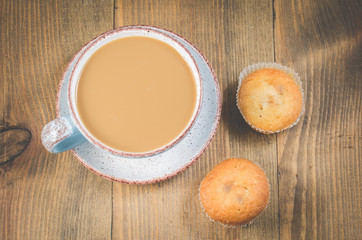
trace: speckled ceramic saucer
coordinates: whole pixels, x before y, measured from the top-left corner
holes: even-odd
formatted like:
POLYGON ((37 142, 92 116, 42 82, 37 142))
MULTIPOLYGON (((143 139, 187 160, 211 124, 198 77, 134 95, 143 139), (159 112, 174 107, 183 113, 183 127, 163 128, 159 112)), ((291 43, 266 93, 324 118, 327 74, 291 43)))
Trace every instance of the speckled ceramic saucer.
MULTIPOLYGON (((150 29, 158 31, 168 35, 173 38, 185 47, 195 59, 201 75, 202 81, 202 89, 203 93, 201 101, 201 106, 197 117, 194 123, 188 132, 179 142, 169 149, 165 151, 155 155, 144 157, 134 157, 116 156, 88 142, 81 145, 71 151, 80 161, 83 165, 97 174, 108 179, 125 183, 140 184, 148 184, 164 180, 173 176, 184 170, 198 159, 210 142, 215 133, 219 121, 221 109, 221 99, 218 81, 210 65, 201 53, 187 41, 181 37, 168 31, 154 27, 142 26, 138 26, 141 28, 150 29)), ((96 38, 81 49, 70 62, 62 77, 58 92, 58 103, 57 107, 58 117, 65 116, 70 116, 67 99, 69 79, 76 62, 82 53, 96 38)))

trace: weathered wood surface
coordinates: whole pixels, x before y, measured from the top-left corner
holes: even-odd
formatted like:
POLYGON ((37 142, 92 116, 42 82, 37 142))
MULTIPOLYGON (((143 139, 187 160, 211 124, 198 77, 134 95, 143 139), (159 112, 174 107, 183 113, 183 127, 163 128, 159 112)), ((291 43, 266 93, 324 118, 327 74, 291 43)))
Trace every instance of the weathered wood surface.
POLYGON ((81 1, 12 1, 0 0, 0 229, 0 239, 362 239, 362 217, 361 197, 362 121, 362 83, 361 79, 362 59, 362 5, 357 0, 337 1, 226 0, 198 1, 125 0, 81 1), (201 50, 214 68, 222 89, 223 108, 219 127, 211 144, 197 162, 182 173, 164 182, 142 186, 113 183, 92 173, 82 166, 70 152, 55 155, 47 152, 41 144, 40 133, 43 126, 56 116, 56 93, 61 75, 70 59, 87 42, 101 33, 120 26, 136 24, 152 25, 168 29, 185 37, 201 50), (235 104, 235 97, 239 71, 251 63, 275 61, 293 68, 300 74, 305 90, 306 111, 299 124, 293 128, 280 134, 262 135, 250 129, 239 114, 235 104), (258 162, 264 169, 271 183, 271 198, 267 210, 251 225, 245 228, 226 228, 210 221, 203 215, 198 198, 198 187, 203 177, 219 162, 228 157, 242 157, 258 162))
POLYGON ((294 68, 300 75, 304 85, 305 92, 306 112, 300 123, 296 127, 277 136, 278 158, 280 229, 280 239, 362 239, 361 172, 362 146, 362 24, 362 10, 360 1, 275 1, 275 55, 276 61, 294 68))

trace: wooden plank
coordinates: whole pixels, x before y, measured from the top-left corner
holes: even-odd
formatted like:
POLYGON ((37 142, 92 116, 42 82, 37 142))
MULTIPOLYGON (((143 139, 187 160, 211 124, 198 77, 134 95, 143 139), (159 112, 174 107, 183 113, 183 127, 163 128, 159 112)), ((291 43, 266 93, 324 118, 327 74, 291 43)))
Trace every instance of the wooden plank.
POLYGON ((40 139, 41 130, 46 123, 56 117, 56 95, 62 72, 73 55, 88 41, 97 35, 113 28, 113 1, 12 1, 0 0, 0 30, 1 112, 0 125, 5 146, 0 149, 2 160, 10 155, 16 156, 0 166, 0 239, 111 239, 111 224, 112 204, 111 199, 112 183, 97 176, 82 166, 69 152, 55 155, 48 153, 42 145, 40 139), (28 136, 20 130, 8 132, 4 130, 15 127, 31 134, 29 145, 21 151, 21 144, 28 136), (21 153, 17 158, 17 152, 21 153))
POLYGON ((171 30, 183 36, 195 44, 205 55, 209 60, 214 68, 219 79, 223 96, 223 108, 221 120, 217 133, 211 144, 199 160, 187 170, 167 181, 152 185, 144 186, 127 185, 115 183, 113 195, 113 218, 112 239, 239 239, 277 239, 279 235, 278 220, 278 211, 276 135, 267 136, 257 133, 250 129, 242 119, 235 104, 235 98, 239 71, 250 64, 262 61, 273 61, 273 20, 272 1, 194 1, 175 1, 171 2, 158 0, 148 1, 115 0, 115 27, 139 24, 152 25, 171 30), (199 185, 204 176, 219 162, 229 157, 243 157, 259 162, 266 172, 270 180, 272 192, 270 204, 266 211, 250 226, 246 228, 226 228, 218 224, 210 222, 203 214, 198 199, 198 191, 199 185))
POLYGON ((280 239, 361 239, 362 233, 361 183, 362 135, 362 96, 361 67, 362 60, 361 51, 362 34, 361 21, 361 3, 357 1, 285 1, 275 0, 275 51, 276 61, 293 68, 299 73, 304 84, 306 108, 305 115, 297 126, 290 130, 278 135, 279 188, 280 234, 280 239))

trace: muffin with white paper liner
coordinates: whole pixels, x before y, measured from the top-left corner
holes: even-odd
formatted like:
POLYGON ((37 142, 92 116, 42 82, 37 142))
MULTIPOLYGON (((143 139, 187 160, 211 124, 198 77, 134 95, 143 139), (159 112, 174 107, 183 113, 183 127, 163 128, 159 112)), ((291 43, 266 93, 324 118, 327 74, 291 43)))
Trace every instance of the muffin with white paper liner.
POLYGON ((199 190, 199 199, 204 213, 211 221, 220 223, 224 226, 229 227, 248 226, 265 210, 269 202, 270 192, 270 184, 262 168, 256 163, 246 159, 236 158, 230 158, 221 162, 210 171, 201 182, 199 190))
POLYGON ((301 81, 297 73, 289 68, 276 63, 259 63, 248 66, 240 74, 238 88, 236 96, 237 104, 241 114, 247 123, 256 131, 266 134, 277 133, 292 127, 296 125, 304 111, 304 94, 301 81))

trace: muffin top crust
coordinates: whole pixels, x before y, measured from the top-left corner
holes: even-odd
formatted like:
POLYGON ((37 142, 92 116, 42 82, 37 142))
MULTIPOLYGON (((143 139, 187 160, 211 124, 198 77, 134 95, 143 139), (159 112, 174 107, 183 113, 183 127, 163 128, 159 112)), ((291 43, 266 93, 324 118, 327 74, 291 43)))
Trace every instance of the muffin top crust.
POLYGON ((270 68, 263 68, 255 71, 246 76, 242 81, 237 94, 237 104, 241 113, 246 121, 255 129, 270 133, 280 131, 287 128, 299 119, 302 109, 302 95, 300 87, 293 78, 293 76, 281 70, 270 68))

